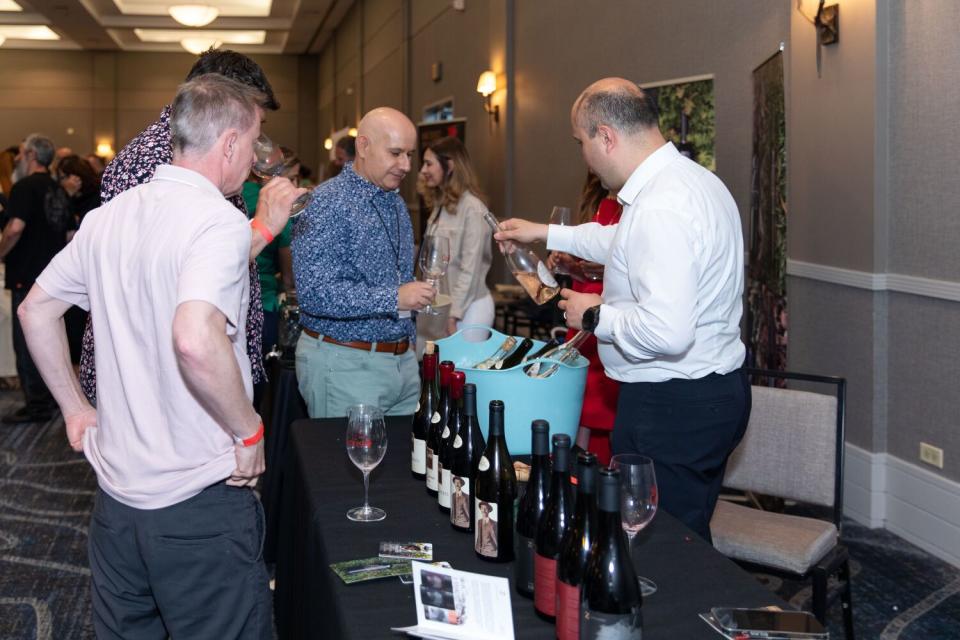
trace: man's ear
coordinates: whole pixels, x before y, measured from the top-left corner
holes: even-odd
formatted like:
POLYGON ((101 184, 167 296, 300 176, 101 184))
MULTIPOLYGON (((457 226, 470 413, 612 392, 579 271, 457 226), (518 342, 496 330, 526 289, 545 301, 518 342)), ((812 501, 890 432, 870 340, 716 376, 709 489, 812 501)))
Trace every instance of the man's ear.
POLYGON ((225 132, 224 147, 224 154, 228 161, 232 161, 238 147, 239 141, 239 132, 234 129, 229 129, 225 132))
POLYGON ((365 135, 359 135, 355 141, 356 153, 356 157, 366 157, 368 150, 370 146, 370 139, 365 135))
POLYGON ((612 128, 607 125, 600 125, 597 130, 597 134, 606 152, 610 153, 616 145, 617 141, 616 133, 612 128))

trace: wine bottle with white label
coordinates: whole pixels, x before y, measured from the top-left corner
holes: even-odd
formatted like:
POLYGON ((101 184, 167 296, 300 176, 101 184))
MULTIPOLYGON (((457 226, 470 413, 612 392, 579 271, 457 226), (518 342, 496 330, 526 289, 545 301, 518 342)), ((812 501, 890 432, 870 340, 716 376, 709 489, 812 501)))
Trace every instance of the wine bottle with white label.
POLYGON ((553 454, 550 492, 538 524, 535 542, 534 571, 535 577, 534 600, 535 612, 541 617, 553 622, 556 614, 556 594, 557 564, 562 538, 573 516, 574 505, 573 488, 570 482, 570 452, 571 440, 568 434, 557 434, 552 436, 553 454))
POLYGON ((596 534, 597 522, 596 490, 597 476, 597 458, 593 453, 582 451, 577 457, 577 496, 574 516, 561 541, 560 554, 557 564, 557 593, 556 632, 557 640, 578 640, 581 587, 586 562, 596 534))
POLYGON ((550 488, 549 423, 544 420, 534 420, 531 425, 532 442, 531 447, 531 468, 525 491, 518 504, 516 528, 516 557, 514 567, 514 581, 517 592, 530 599, 534 594, 534 560, 536 531, 540 516, 543 511, 550 488))
POLYGON ((580 638, 601 638, 612 637, 627 640, 642 640, 642 596, 636 574, 629 555, 627 539, 621 525, 620 506, 620 479, 618 470, 604 468, 599 471, 599 508, 597 536, 592 545, 585 569, 581 590, 580 613, 580 638))
POLYGON ((449 361, 442 361, 439 366, 440 393, 436 408, 430 420, 430 425, 427 438, 426 451, 426 489, 428 494, 434 497, 438 495, 439 474, 438 463, 441 436, 448 416, 450 407, 449 388, 451 375, 454 370, 454 364, 449 361))
POLYGON ((451 466, 451 505, 450 518, 452 527, 456 530, 464 532, 474 532, 476 513, 473 498, 473 482, 476 477, 478 464, 485 449, 485 443, 477 415, 475 384, 465 383, 463 393, 463 418, 460 428, 453 441, 453 454, 451 466))
MULTIPOLYGON (((536 253, 527 245, 513 241, 499 244, 500 249, 513 275, 536 304, 541 305, 555 297, 560 292, 560 287, 553 275, 536 253)), ((500 230, 499 223, 492 213, 488 212, 484 214, 485 220, 495 233, 500 230)))
POLYGON ((441 435, 440 452, 438 458, 438 505, 441 512, 449 514, 452 485, 451 480, 451 471, 454 439, 460 428, 460 424, 463 419, 463 387, 465 383, 465 374, 461 371, 454 371, 451 375, 449 398, 450 396, 450 408, 445 427, 441 435))
POLYGON ((504 402, 494 399, 490 404, 487 445, 477 467, 474 497, 476 513, 475 536, 475 552, 480 559, 493 562, 508 562, 514 559, 514 503, 517 492, 516 474, 504 434, 504 402))
POLYGON ((427 342, 422 364, 421 385, 421 392, 419 401, 413 418, 411 434, 412 443, 411 462, 411 469, 413 477, 424 482, 426 476, 426 444, 431 418, 435 410, 439 397, 439 392, 436 377, 436 357, 434 342, 427 342))

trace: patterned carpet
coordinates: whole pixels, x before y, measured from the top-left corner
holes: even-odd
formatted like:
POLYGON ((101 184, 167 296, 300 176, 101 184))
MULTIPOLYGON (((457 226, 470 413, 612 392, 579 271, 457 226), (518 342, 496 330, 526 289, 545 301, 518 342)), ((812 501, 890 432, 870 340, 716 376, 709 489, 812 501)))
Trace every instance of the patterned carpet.
MULTIPOLYGON (((21 426, 0 425, 0 638, 7 640, 75 640, 93 638, 86 556, 87 527, 96 480, 85 460, 68 448, 60 419, 46 423, 21 426)), ((858 639, 897 639, 954 640, 960 637, 960 571, 883 530, 870 530, 849 522, 843 533, 853 559, 854 615, 858 639)), ((811 595, 807 586, 762 575, 758 577, 789 602, 804 607, 811 595)), ((19 393, 0 391, 0 413, 6 413, 19 402, 19 393)), ((831 610, 831 637, 844 638, 838 605, 831 610)))

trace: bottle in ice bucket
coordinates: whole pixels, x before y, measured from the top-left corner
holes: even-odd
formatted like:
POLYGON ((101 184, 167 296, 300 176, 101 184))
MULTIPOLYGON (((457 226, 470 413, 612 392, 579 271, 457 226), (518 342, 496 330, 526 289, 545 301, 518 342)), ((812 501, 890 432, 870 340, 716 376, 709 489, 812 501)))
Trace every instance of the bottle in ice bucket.
POLYGON ((516 473, 508 450, 504 433, 504 402, 493 399, 490 403, 490 411, 487 446, 478 463, 474 498, 476 515, 475 534, 475 550, 478 558, 492 562, 508 562, 514 559, 514 503, 517 492, 516 473))
MULTIPOLYGON (((553 275, 540 258, 528 245, 514 241, 500 245, 502 253, 513 275, 536 304, 541 305, 555 297, 560 292, 560 287, 553 275)), ((483 216, 495 233, 500 230, 499 223, 492 213, 488 212, 483 216)))

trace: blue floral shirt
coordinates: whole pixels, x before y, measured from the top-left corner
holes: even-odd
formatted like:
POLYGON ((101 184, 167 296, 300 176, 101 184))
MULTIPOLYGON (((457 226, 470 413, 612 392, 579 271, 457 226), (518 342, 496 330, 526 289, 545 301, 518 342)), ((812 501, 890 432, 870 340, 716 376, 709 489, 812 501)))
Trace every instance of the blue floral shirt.
POLYGON ((348 162, 339 175, 316 188, 308 206, 295 222, 292 244, 293 264, 301 324, 306 328, 341 341, 383 342, 415 337, 415 325, 413 319, 398 317, 398 286, 413 280, 413 234, 411 221, 404 202, 398 192, 383 190, 356 173, 348 162))

